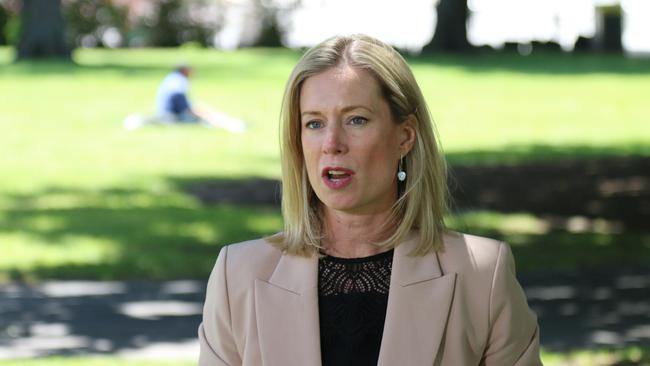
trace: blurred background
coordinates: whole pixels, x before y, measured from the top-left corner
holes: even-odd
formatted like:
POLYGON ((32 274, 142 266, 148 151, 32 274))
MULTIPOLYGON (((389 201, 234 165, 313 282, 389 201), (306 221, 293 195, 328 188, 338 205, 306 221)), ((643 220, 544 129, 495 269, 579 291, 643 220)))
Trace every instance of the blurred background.
POLYGON ((193 365, 199 352, 196 336, 207 277, 222 246, 280 231, 279 189, 278 114, 285 81, 304 49, 332 35, 363 32, 393 44, 409 61, 427 100, 450 166, 453 201, 447 224, 456 230, 503 239, 513 246, 519 279, 540 322, 545 365, 650 365, 650 2, 646 0, 402 0, 1 0, 0 5, 0 365, 193 365), (199 125, 155 125, 127 131, 122 123, 129 114, 154 115, 156 89, 164 77, 180 62, 194 67, 190 97, 246 122, 248 129, 240 135, 199 125))

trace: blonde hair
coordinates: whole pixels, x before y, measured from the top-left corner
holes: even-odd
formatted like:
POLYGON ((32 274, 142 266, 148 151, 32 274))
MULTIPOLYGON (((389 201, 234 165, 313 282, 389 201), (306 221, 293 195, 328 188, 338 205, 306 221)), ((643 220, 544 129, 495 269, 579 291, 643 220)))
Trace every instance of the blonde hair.
POLYGON ((445 230, 444 215, 447 209, 447 182, 446 165, 436 141, 432 121, 422 94, 408 65, 397 51, 378 40, 364 35, 332 37, 308 50, 299 61, 293 70, 286 85, 281 111, 280 128, 282 179, 282 210, 284 221, 284 231, 268 238, 270 242, 290 254, 299 255, 310 255, 320 248, 322 224, 319 211, 319 202, 308 180, 301 144, 300 111, 299 97, 303 82, 310 77, 337 66, 347 66, 368 71, 377 79, 396 122, 401 124, 409 118, 414 119, 416 135, 414 146, 404 158, 408 179, 399 186, 400 195, 393 207, 392 217, 396 223, 396 229, 390 237, 375 245, 387 247, 394 247, 405 240, 412 231, 416 232, 417 246, 411 255, 423 255, 442 248, 442 237, 445 230))

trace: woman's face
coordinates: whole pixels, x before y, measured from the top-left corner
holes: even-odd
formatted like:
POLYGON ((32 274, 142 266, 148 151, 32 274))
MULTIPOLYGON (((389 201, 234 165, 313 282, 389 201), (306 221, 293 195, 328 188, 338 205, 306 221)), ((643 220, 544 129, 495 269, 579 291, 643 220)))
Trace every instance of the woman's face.
POLYGON ((397 197, 397 182, 396 175, 399 159, 409 151, 415 139, 415 133, 410 120, 399 124, 394 121, 388 104, 382 95, 380 86, 376 79, 365 70, 345 66, 332 68, 304 80, 300 95, 301 141, 308 177, 314 191, 326 208, 356 214, 368 215, 385 211, 391 208, 397 197))

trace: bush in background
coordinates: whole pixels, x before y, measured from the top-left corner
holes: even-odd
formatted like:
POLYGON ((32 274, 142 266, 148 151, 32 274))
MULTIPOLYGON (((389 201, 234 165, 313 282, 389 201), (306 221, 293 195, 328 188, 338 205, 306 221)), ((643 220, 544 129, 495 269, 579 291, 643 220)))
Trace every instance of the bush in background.
POLYGON ((201 0, 188 1, 176 0, 162 0, 157 2, 155 7, 151 13, 146 15, 138 21, 134 28, 136 34, 140 36, 144 35, 144 44, 149 46, 162 47, 174 47, 189 43, 199 44, 205 47, 211 45, 214 34, 219 30, 221 21, 220 10, 218 2, 201 0))
POLYGON ((183 1, 179 0, 161 0, 141 2, 135 2, 108 0, 63 0, 63 14, 66 22, 68 42, 76 47, 176 47, 187 43, 198 44, 205 47, 211 45, 213 36, 218 30, 221 22, 219 2, 204 0, 183 1))
POLYGON ((128 7, 116 5, 109 0, 68 0, 63 3, 63 14, 67 27, 67 36, 69 43, 75 46, 90 47, 105 47, 112 48, 124 46, 127 33, 129 28, 128 19, 128 7))
POLYGON ((20 3, 18 0, 6 0, 0 2, 0 45, 14 45, 18 43, 18 38, 20 30, 20 19, 19 15, 20 3))

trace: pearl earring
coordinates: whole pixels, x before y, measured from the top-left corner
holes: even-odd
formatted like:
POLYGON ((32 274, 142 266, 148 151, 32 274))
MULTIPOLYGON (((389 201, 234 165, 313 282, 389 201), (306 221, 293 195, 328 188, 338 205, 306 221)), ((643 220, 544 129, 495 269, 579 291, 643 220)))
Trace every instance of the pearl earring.
POLYGON ((402 182, 406 180, 407 173, 403 170, 403 156, 401 156, 399 161, 397 177, 400 182, 402 182))

